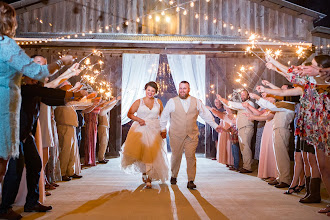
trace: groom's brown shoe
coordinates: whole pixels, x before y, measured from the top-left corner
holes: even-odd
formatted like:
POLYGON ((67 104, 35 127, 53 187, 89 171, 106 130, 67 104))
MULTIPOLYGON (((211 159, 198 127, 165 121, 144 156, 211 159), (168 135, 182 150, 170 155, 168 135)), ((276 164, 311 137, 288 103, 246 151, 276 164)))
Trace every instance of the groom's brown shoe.
POLYGON ((177 182, 177 178, 171 177, 170 183, 173 185, 175 185, 177 182))
POLYGON ((187 188, 192 189, 194 189, 198 186, 195 185, 193 181, 189 181, 187 184, 187 188))

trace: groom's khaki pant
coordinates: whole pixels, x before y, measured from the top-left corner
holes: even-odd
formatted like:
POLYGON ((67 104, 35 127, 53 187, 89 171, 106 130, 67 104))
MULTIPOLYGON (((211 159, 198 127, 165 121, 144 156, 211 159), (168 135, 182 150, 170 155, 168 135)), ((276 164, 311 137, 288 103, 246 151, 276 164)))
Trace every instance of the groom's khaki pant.
POLYGON ((197 136, 193 139, 188 136, 187 137, 183 139, 179 137, 172 135, 169 136, 169 137, 171 149, 172 150, 171 161, 171 167, 172 177, 176 178, 178 174, 179 171, 182 158, 183 151, 185 151, 185 155, 187 163, 187 169, 188 181, 194 181, 196 174, 196 157, 195 155, 196 149, 198 145, 198 136, 197 136))

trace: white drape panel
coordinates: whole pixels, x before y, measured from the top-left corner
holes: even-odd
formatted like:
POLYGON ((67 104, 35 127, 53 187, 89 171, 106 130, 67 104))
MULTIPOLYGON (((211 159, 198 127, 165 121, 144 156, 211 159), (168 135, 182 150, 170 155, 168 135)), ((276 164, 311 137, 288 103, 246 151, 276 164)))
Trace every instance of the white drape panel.
POLYGON ((121 104, 122 108, 121 113, 121 124, 123 125, 129 122, 131 120, 126 116, 129 110, 134 101, 145 96, 144 86, 147 82, 152 81, 156 81, 157 74, 159 63, 159 54, 123 54, 122 89, 122 100, 121 104))
MULTIPOLYGON (((206 62, 205 59, 205 55, 167 55, 170 69, 177 92, 179 88, 179 83, 184 80, 189 82, 190 86, 190 95, 191 95, 201 100, 205 104, 205 67, 206 62)), ((199 116, 198 120, 200 123, 205 124, 204 119, 203 121, 199 116)))

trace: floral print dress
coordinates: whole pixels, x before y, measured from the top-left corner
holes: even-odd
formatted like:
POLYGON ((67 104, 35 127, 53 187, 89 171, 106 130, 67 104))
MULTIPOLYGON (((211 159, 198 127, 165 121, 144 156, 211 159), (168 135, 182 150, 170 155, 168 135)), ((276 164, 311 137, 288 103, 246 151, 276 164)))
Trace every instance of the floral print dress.
POLYGON ((329 138, 330 126, 329 122, 330 118, 330 85, 317 85, 310 82, 309 77, 300 77, 292 73, 292 69, 289 69, 287 78, 290 82, 298 84, 303 86, 304 92, 300 99, 301 106, 300 108, 300 112, 298 116, 297 127, 295 131, 295 134, 300 136, 303 140, 305 140, 310 144, 325 152, 326 156, 330 156, 330 140, 329 138))

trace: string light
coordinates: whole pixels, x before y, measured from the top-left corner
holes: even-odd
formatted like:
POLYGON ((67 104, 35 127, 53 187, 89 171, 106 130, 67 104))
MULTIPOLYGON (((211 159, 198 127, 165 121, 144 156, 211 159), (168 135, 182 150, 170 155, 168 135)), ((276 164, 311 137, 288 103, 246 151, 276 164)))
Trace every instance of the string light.
POLYGON ((156 22, 159 22, 160 21, 160 17, 158 16, 156 16, 156 22))
POLYGON ((165 19, 167 23, 169 23, 171 19, 169 16, 168 17, 167 15, 165 19))
MULTIPOLYGON (((178 12, 185 6, 183 5, 189 4, 191 8, 192 7, 196 6, 195 5, 196 0, 193 0, 182 3, 178 3, 175 7, 171 6, 175 3, 173 2, 175 1, 171 0, 169 2, 170 7, 164 9, 163 10, 158 12, 163 16, 165 16, 165 12, 168 10, 174 9, 178 12)), ((224 28, 230 28, 230 30, 234 30, 235 28, 240 34, 242 31, 242 29, 231 24, 227 26, 226 22, 219 20, 220 23, 222 23, 224 28)), ((281 47, 281 45, 286 46, 284 45, 291 47, 295 45, 299 45, 299 44, 295 43, 281 42, 277 40, 273 40, 269 37, 269 42, 273 41, 275 43, 280 44, 282 44, 278 46, 281 47)), ((98 33, 103 31, 103 29, 108 30, 109 30, 110 26, 117 26, 116 30, 119 31, 120 29, 119 27, 120 23, 116 23, 118 24, 112 24, 98 29, 98 33)), ((144 15, 141 17, 147 17, 152 20, 152 14, 154 14, 158 11, 154 11, 149 14, 144 15)), ((320 45, 319 47, 315 47, 315 49, 324 49, 325 47, 329 48, 330 46, 330 45, 320 45)), ((42 19, 36 18, 38 22, 45 25, 44 21, 42 19)), ((188 12, 185 8, 183 11, 183 15, 187 15, 189 13, 188 12)), ((212 22, 215 24, 219 21, 215 17, 212 22)), ((197 19, 199 18, 199 14, 197 13, 193 16, 197 19)), ((131 20, 127 20, 126 22, 125 20, 125 25, 128 25, 131 20)), ((73 37, 77 38, 76 34, 71 34, 71 38, 74 38, 73 37)), ((258 36, 258 38, 262 38, 265 42, 266 38, 264 35, 263 37, 258 36)), ((204 19, 208 21, 208 15, 204 15, 204 19)), ((140 18, 136 18, 136 22, 141 22, 140 18)), ((248 36, 249 32, 247 29, 244 33, 248 36)), ((53 27, 52 23, 45 23, 48 25, 53 27)), ((59 37, 57 38, 53 38, 57 40, 64 38, 59 37)), ((87 32, 91 34, 94 32, 91 30, 87 32)), ((82 36, 84 36, 84 33, 79 33, 82 36)), ((206 2, 210 2, 210 0, 206 0, 206 2)), ((158 22, 158 18, 156 18, 156 22, 158 22)), ((164 2, 165 1, 159 0, 160 2, 164 2)), ((300 46, 302 46, 302 43, 300 42, 300 46)), ((66 37, 64 37, 69 39, 71 39, 67 37, 66 37)))

